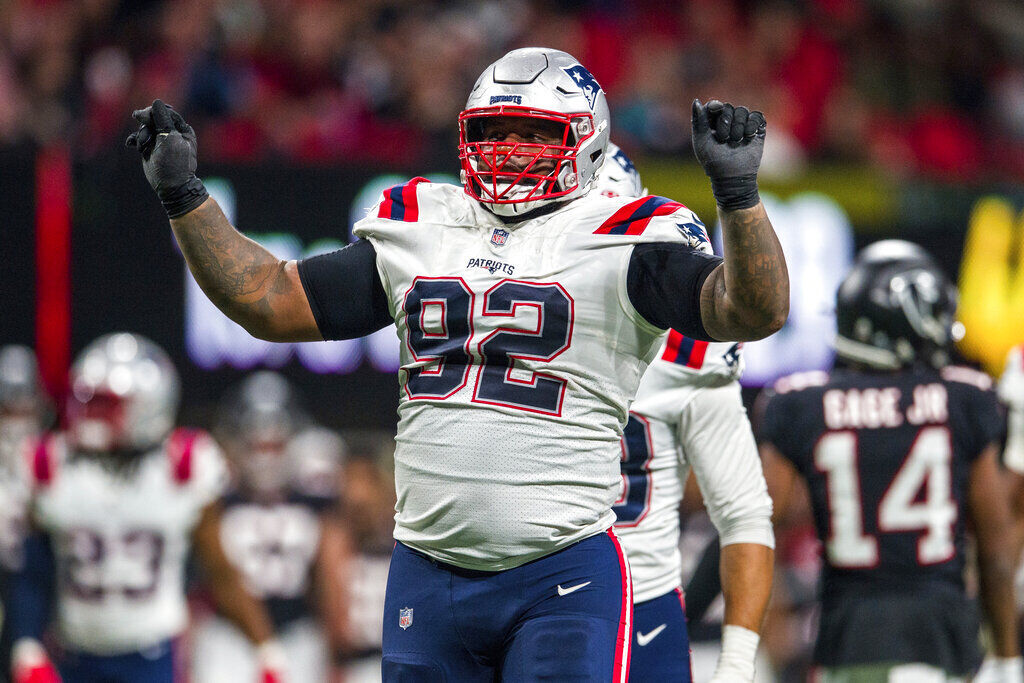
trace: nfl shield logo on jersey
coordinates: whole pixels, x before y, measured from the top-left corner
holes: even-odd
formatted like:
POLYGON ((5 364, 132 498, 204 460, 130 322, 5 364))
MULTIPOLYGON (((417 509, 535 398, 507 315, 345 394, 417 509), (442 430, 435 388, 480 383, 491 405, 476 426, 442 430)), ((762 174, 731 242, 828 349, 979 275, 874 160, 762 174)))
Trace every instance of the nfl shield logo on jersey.
POLYGON ((403 630, 408 629, 413 623, 413 608, 401 608, 400 610, 399 625, 403 630))
POLYGON ((491 243, 497 246, 501 246, 505 244, 510 233, 503 229, 497 228, 492 232, 491 243))

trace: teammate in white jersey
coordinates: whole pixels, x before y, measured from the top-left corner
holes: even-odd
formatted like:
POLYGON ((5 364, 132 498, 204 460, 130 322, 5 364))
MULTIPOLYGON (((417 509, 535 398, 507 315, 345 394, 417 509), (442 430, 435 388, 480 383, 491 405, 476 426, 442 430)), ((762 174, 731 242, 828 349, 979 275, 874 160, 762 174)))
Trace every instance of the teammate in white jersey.
MULTIPOLYGON (((22 547, 27 526, 27 505, 30 492, 27 463, 22 456, 25 442, 37 436, 46 428, 51 417, 50 403, 41 385, 35 354, 30 348, 18 345, 8 345, 0 348, 0 600, 6 613, 9 598, 11 579, 22 566, 22 547)), ((2 626, 0 633, 0 672, 9 671, 11 645, 8 619, 0 619, 2 626)))
MULTIPOLYGON (((1005 367, 998 384, 998 396, 1006 411, 1007 429, 1002 461, 1011 476, 1011 504, 1015 525, 1014 557, 1018 563, 1016 578, 1018 615, 1022 610, 1021 597, 1024 592, 1024 564, 1020 564, 1024 544, 1024 344, 1013 347, 1008 353, 1005 367)), ((975 679, 978 683, 1016 683, 1024 679, 1024 665, 1020 657, 1012 658, 988 657, 975 679)))
POLYGON ((1024 345, 1019 345, 1009 351, 1004 371, 998 385, 999 400, 1007 407, 1007 436, 1003 459, 1004 464, 1012 472, 1024 476, 1024 345))
POLYGON ((619 485, 619 440, 638 381, 669 327, 699 339, 740 340, 763 338, 783 326, 788 310, 788 277, 781 249, 757 193, 756 179, 766 127, 762 114, 718 102, 693 104, 694 149, 712 182, 725 234, 725 261, 705 252, 692 234, 697 218, 684 206, 661 197, 609 198, 593 192, 595 172, 604 162, 611 123, 601 86, 585 67, 563 51, 526 47, 508 54, 483 71, 459 119, 464 189, 416 180, 391 189, 354 230, 360 241, 338 252, 297 262, 281 261, 234 230, 196 176, 196 141, 192 129, 160 100, 134 115, 142 126, 128 141, 142 152, 144 171, 168 212, 178 243, 198 282, 224 312, 257 336, 275 340, 317 340, 359 336, 395 323, 402 342, 399 418, 395 462, 397 495, 396 536, 385 609, 384 679, 476 680, 581 677, 593 680, 626 678, 631 614, 628 568, 610 529, 619 485))
POLYGON ((771 588, 774 539, 771 523, 771 503, 738 383, 743 365, 738 344, 699 342, 672 331, 660 357, 644 374, 623 440, 623 495, 615 510, 618 516, 615 530, 631 562, 635 604, 634 625, 635 636, 631 674, 633 680, 690 680, 691 670, 681 580, 682 559, 679 548, 679 507, 689 472, 692 468, 722 545, 722 571, 726 610, 722 652, 713 681, 753 681, 755 651, 771 588))
POLYGON ((245 591, 240 578, 224 555, 217 534, 219 511, 215 501, 225 485, 226 469, 220 450, 205 433, 173 428, 178 398, 178 379, 170 360, 160 348, 140 336, 123 333, 100 337, 82 352, 72 370, 66 434, 47 434, 31 447, 31 515, 38 532, 26 540, 25 566, 15 581, 10 608, 14 646, 12 672, 16 683, 44 683, 58 678, 40 642, 51 614, 50 603, 55 596, 55 615, 63 655, 59 663, 62 678, 71 681, 173 683, 174 675, 173 641, 184 631, 188 617, 184 586, 184 566, 189 549, 196 551, 217 604, 262 648, 266 658, 262 683, 279 680, 271 622, 260 604, 245 591))
MULTIPOLYGON (((665 346, 645 373, 631 410, 622 445, 623 492, 613 509, 617 516, 615 530, 630 562, 634 595, 634 635, 630 673, 631 680, 690 681, 692 673, 684 597, 680 586, 682 562, 679 546, 679 509, 689 471, 693 469, 723 548, 722 564, 726 610, 722 652, 714 680, 752 680, 760 628, 771 591, 774 538, 771 523, 771 505, 757 449, 743 403, 738 379, 742 373, 741 344, 696 341, 671 330, 665 346)), ((610 142, 609 153, 596 185, 604 196, 639 196, 647 193, 631 160, 610 142)))
MULTIPOLYGON (((233 466, 234 484, 221 499, 222 512, 219 533, 226 555, 242 576, 248 589, 265 605, 287 661, 290 680, 318 682, 328 680, 329 652, 343 649, 345 642, 346 573, 348 540, 337 514, 338 470, 346 448, 339 436, 323 428, 308 427, 295 390, 281 374, 264 370, 249 375, 222 400, 213 430, 233 466)), ((223 616, 213 616, 195 628, 192 668, 193 683, 250 683, 258 670, 256 652, 244 633, 223 616)))
POLYGON ((3 582, 5 595, 8 574, 18 570, 21 565, 21 547, 26 522, 25 515, 28 496, 28 468, 22 454, 27 440, 37 437, 47 426, 51 412, 49 402, 41 386, 34 352, 27 347, 16 345, 0 347, 0 573, 4 578, 3 582))

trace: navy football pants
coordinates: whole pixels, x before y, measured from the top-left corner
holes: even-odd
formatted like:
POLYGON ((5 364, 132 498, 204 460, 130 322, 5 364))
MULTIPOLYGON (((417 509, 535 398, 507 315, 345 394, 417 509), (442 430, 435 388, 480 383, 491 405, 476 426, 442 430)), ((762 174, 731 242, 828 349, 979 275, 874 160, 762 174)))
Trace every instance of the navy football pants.
POLYGON ((440 563, 398 542, 391 559, 384 613, 382 673, 385 683, 415 683, 491 681, 611 681, 625 683, 628 677, 631 609, 631 587, 626 559, 611 531, 590 537, 567 548, 513 569, 497 572, 467 570, 440 563))
POLYGON ((640 682, 661 681, 675 681, 688 683, 692 680, 689 638, 685 615, 685 607, 681 592, 678 588, 659 597, 635 604, 632 655, 630 667, 630 681, 640 682))
POLYGON ((78 652, 68 652, 61 660, 58 667, 64 683, 175 683, 175 671, 174 646, 168 641, 143 652, 136 652, 119 655, 102 656, 78 652))

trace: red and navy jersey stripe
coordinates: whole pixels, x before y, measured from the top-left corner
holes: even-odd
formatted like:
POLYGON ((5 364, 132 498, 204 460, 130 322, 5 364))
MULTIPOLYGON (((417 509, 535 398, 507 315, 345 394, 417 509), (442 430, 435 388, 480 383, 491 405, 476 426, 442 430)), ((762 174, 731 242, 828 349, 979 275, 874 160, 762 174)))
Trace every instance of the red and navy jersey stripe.
POLYGON ((620 208, 597 229, 593 234, 636 235, 642 234, 652 218, 656 216, 669 215, 680 209, 687 208, 683 205, 666 198, 657 196, 646 196, 631 202, 620 208))
POLYGON ((429 182, 426 178, 417 177, 404 184, 395 186, 384 191, 384 199, 380 205, 377 217, 408 222, 414 222, 418 220, 419 209, 415 186, 422 182, 429 182))
POLYGON ((698 370, 702 368, 709 342, 696 340, 683 335, 675 330, 670 330, 666 346, 661 358, 663 360, 698 370))
POLYGON ((171 461, 172 470, 174 479, 178 484, 185 484, 192 478, 193 470, 193 457, 194 447, 200 435, 199 431, 182 428, 177 428, 171 435, 168 442, 167 454, 171 461))
POLYGON ((43 434, 33 450, 32 457, 32 471, 35 485, 46 485, 52 483, 55 476, 55 465, 56 465, 53 448, 54 440, 52 434, 43 434))

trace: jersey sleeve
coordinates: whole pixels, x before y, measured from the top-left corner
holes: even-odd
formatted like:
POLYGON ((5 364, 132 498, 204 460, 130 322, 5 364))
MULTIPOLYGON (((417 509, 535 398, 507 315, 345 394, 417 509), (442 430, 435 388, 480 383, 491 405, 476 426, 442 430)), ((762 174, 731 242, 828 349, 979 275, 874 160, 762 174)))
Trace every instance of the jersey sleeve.
POLYGON ((692 468, 699 484, 709 516, 718 531, 721 546, 738 543, 755 543, 774 548, 774 537, 771 524, 772 502, 769 496, 757 448, 742 400, 738 383, 733 381, 723 385, 703 387, 681 413, 677 434, 685 458, 692 468))
POLYGON ((700 318, 700 292, 706 277, 723 260, 714 255, 703 223, 689 208, 663 197, 649 196, 634 200, 622 206, 596 230, 594 234, 633 235, 639 240, 630 252, 626 276, 626 290, 629 302, 643 320, 659 329, 674 329, 689 337, 702 341, 714 341, 707 333, 700 318))
POLYGON ((375 249, 368 240, 361 239, 355 243, 337 251, 304 259, 298 262, 299 276, 320 332, 325 340, 349 339, 364 336, 385 327, 393 321, 385 292, 378 274, 375 249))
POLYGON ((195 496, 197 507, 201 508, 218 499, 226 492, 230 479, 229 472, 224 454, 218 445, 210 435, 204 432, 196 435, 192 450, 192 470, 187 484, 195 496))
POLYGON ((971 412, 970 423, 973 427, 966 447, 968 456, 972 461, 978 456, 989 446, 994 443, 998 444, 1002 441, 1005 433, 1006 423, 1003 412, 1000 407, 994 390, 971 389, 977 396, 967 402, 971 412))
POLYGON ((1007 468, 1019 474, 1024 474, 1024 346, 1018 346, 1010 351, 1005 368, 998 385, 998 396, 1008 411, 1007 420, 1007 434, 1003 460, 1007 468))
POLYGON ((772 445, 788 460, 798 465, 793 456, 794 451, 790 438, 792 434, 792 428, 786 414, 786 405, 788 401, 789 394, 781 394, 771 389, 768 389, 758 397, 755 413, 757 417, 757 431, 758 441, 772 445))
POLYGON ((702 341, 716 341, 707 334, 700 316, 700 295, 703 284, 713 269, 722 263, 722 258, 696 250, 688 244, 672 242, 655 242, 635 245, 630 256, 627 274, 627 291, 630 303, 647 322, 661 329, 674 329, 689 337, 702 341))

